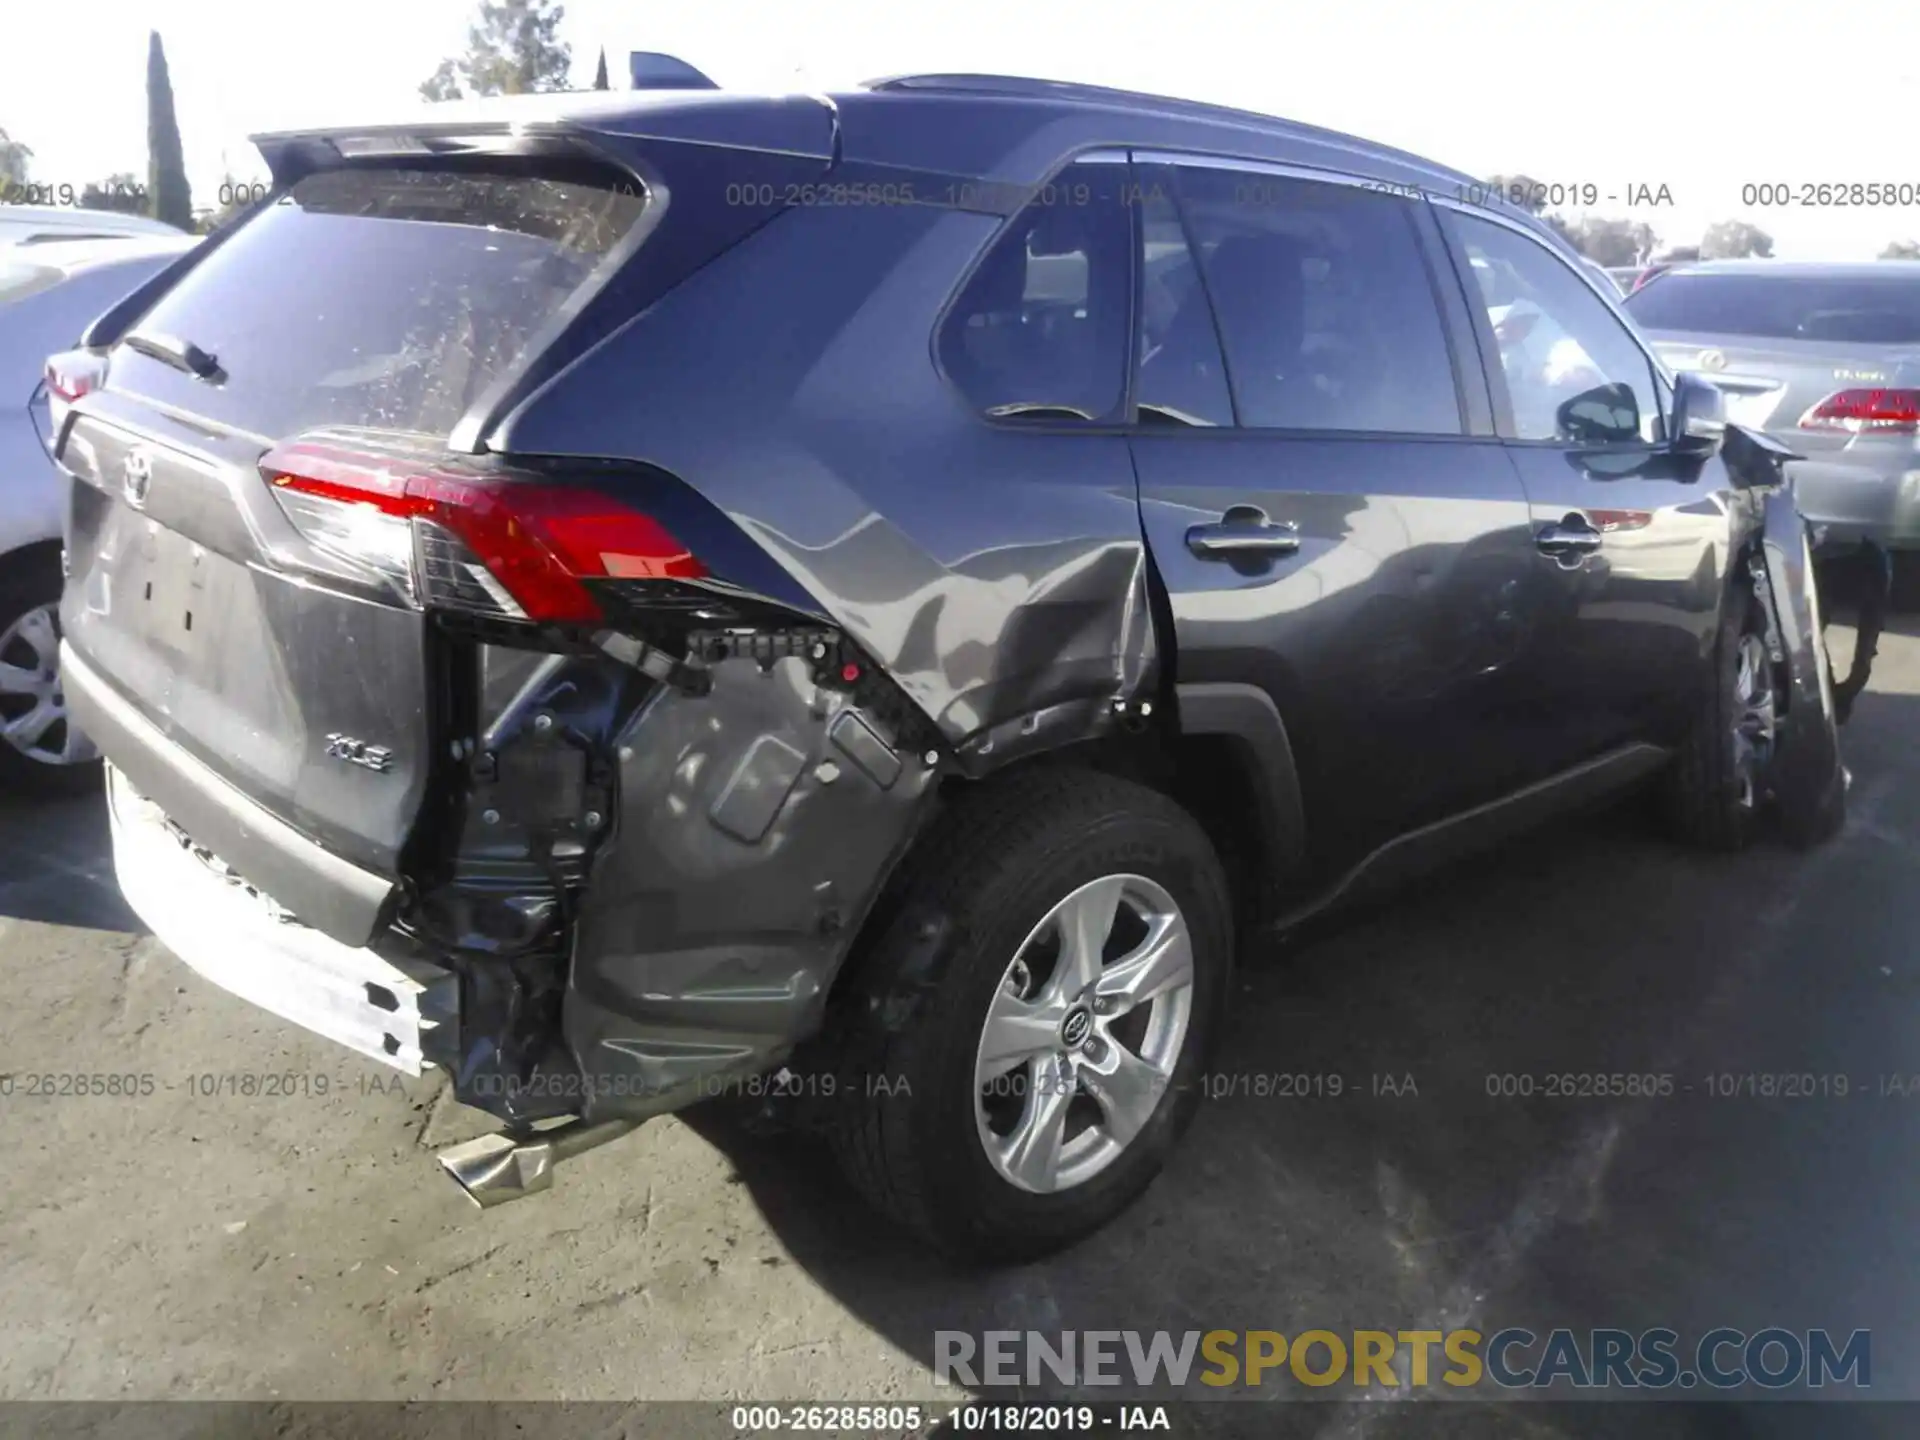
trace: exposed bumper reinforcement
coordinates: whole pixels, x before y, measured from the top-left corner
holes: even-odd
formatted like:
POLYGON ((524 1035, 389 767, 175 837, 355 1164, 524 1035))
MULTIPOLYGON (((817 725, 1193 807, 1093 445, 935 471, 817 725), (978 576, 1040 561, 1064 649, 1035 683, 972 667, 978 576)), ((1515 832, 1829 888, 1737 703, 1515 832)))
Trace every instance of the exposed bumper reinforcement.
POLYGON ((452 972, 421 962, 392 962, 369 949, 349 947, 284 915, 274 901, 229 874, 178 835, 158 806, 137 793, 121 771, 108 767, 108 791, 113 852, 119 884, 129 905, 174 954, 205 978, 260 1007, 412 1075, 422 1072, 422 1033, 454 1019, 452 972))

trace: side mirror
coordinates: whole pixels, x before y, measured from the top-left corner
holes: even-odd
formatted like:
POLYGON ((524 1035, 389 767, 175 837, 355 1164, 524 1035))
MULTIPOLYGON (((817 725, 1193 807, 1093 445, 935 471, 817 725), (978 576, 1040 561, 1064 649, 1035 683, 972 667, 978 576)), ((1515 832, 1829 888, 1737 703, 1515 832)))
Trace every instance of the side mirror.
POLYGON ((1671 448, 1676 455, 1704 458, 1717 452, 1724 439, 1727 426, 1725 399, 1723 393, 1710 381, 1694 373, 1681 373, 1676 378, 1673 406, 1671 448))
POLYGON ((1631 386, 1624 383, 1609 383, 1580 392, 1558 406, 1556 412, 1558 435, 1580 444, 1599 445, 1631 443, 1640 437, 1640 418, 1637 399, 1631 386))

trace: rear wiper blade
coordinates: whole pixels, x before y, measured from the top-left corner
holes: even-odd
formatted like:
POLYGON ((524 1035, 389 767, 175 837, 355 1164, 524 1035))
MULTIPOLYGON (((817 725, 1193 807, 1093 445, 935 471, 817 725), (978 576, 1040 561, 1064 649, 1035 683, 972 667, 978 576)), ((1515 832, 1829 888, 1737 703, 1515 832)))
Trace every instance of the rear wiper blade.
POLYGON ((123 336, 121 342, 137 352, 168 364, 184 372, 209 381, 215 381, 225 378, 216 357, 193 342, 172 335, 136 329, 123 336))

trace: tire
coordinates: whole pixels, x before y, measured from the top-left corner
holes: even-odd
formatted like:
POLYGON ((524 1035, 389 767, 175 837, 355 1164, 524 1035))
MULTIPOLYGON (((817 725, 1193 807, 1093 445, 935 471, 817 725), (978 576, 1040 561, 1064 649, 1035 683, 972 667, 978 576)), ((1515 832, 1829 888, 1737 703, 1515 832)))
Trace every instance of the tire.
MULTIPOLYGON (((1686 843, 1710 851, 1733 852, 1747 847, 1758 832, 1760 809, 1765 796, 1765 754, 1745 762, 1736 735, 1736 723, 1745 707, 1740 690, 1742 656, 1753 665, 1755 645, 1770 696, 1778 683, 1764 657, 1764 618, 1752 591, 1742 583, 1730 592, 1723 607, 1710 678, 1698 700, 1695 715, 1668 778, 1667 808, 1672 829, 1686 843)), ((1770 702, 1771 712, 1777 716, 1776 698, 1770 702)))
POLYGON ((17 552, 4 559, 5 577, 0 579, 0 727, 32 715, 56 717, 34 742, 24 745, 0 733, 0 791, 45 796, 71 795, 97 791, 102 787, 101 766, 95 751, 70 728, 56 675, 49 679, 53 656, 48 641, 57 646, 57 608, 63 583, 57 548, 46 547, 17 552), (61 762, 68 735, 74 735, 78 756, 61 762))
POLYGON ((1232 905, 1223 869, 1206 835, 1190 815, 1158 791, 1098 772, 1063 768, 1006 776, 963 793, 903 864, 853 985, 840 1114, 831 1129, 831 1142, 849 1179, 873 1204, 923 1241, 964 1264, 996 1264, 1034 1259, 1079 1241, 1128 1207, 1150 1183, 1198 1108, 1202 1075, 1229 991, 1234 942, 1232 905), (1164 926, 1168 902, 1190 941, 1191 970, 1183 1032, 1174 1050, 1167 1019, 1184 1007, 1176 989, 1122 1014, 1118 998, 1101 995, 1102 1017, 1069 997, 1092 972, 1116 986, 1149 912, 1164 926), (1073 896, 1071 914, 1097 916, 1111 895, 1117 900, 1104 969, 1075 968, 1060 940, 1056 911, 1073 896), (989 1016, 1019 1018, 1053 1050, 982 1083, 989 1016), (1023 1161, 996 1160, 1025 1121, 1064 1114, 1055 1188, 1046 1188, 1045 1144, 1034 1144, 1023 1161), (1157 1057, 1164 1070, 1144 1103, 1118 1110, 1094 1092, 1107 1084, 1097 1064, 1126 1065, 1125 1078, 1141 1079, 1142 1056, 1157 1057), (1067 1050, 1081 1010, 1092 1033, 1082 1048, 1067 1050), (1016 1171, 1041 1187, 1016 1184, 1016 1171))
POLYGON ((1898 613, 1920 612, 1920 551, 1909 550, 1894 553, 1893 558, 1894 572, 1891 593, 1891 609, 1898 613))

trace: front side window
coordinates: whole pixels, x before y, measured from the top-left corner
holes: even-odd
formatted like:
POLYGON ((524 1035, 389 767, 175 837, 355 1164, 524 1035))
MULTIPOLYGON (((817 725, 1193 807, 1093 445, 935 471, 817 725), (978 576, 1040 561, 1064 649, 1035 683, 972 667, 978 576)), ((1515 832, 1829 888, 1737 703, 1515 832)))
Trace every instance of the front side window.
POLYGON ((1494 336, 1512 408, 1514 438, 1577 444, 1653 443, 1658 437, 1660 413, 1651 363, 1618 318, 1568 265, 1540 244, 1502 225, 1458 214, 1452 218, 1461 239, 1478 294, 1494 336))
POLYGON ((1179 169, 1179 196, 1225 347, 1227 372, 1240 425, 1248 427, 1417 434, 1460 434, 1463 429, 1454 373, 1442 320, 1407 201, 1352 186, 1195 166, 1179 169))
POLYGON ((1033 201, 1004 228, 962 289, 939 335, 939 357, 947 376, 981 412, 999 421, 1113 421, 1120 411, 1124 387, 1130 291, 1130 219, 1122 199, 1125 165, 1087 161, 1074 164, 1038 190, 1033 201))

